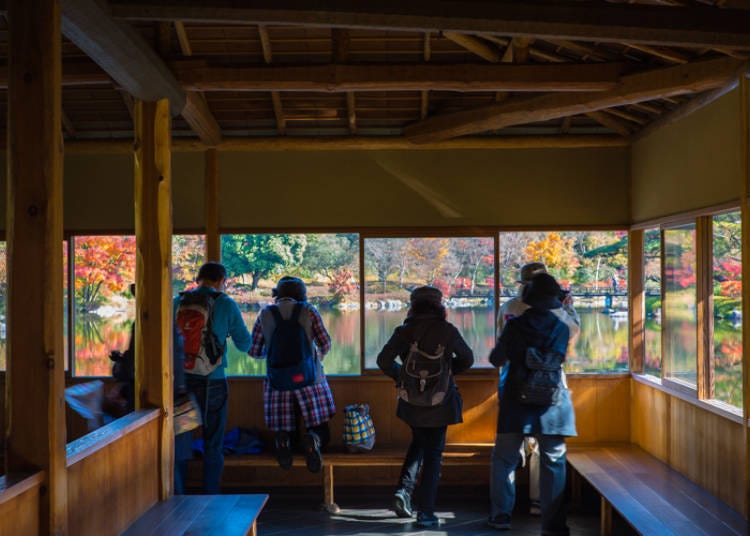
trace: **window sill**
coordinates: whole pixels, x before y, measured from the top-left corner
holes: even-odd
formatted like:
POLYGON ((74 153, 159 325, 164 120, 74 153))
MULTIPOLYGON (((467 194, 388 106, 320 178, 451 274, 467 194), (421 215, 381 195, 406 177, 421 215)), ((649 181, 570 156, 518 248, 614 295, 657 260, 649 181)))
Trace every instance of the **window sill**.
POLYGON ((651 387, 710 412, 742 425, 743 421, 742 414, 742 409, 718 400, 699 400, 695 392, 691 394, 673 386, 668 384, 672 382, 663 382, 661 379, 649 374, 639 374, 633 373, 632 377, 635 381, 651 387))

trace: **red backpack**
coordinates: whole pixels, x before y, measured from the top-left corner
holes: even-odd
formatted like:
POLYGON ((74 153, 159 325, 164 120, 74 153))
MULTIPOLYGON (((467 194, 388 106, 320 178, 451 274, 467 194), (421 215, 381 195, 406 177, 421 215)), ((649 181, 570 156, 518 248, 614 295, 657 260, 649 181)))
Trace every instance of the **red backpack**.
POLYGON ((213 309, 215 302, 223 293, 215 292, 187 291, 181 292, 176 313, 176 324, 183 338, 185 354, 183 367, 186 373, 207 376, 222 364, 222 359, 225 347, 218 339, 213 331, 213 309))

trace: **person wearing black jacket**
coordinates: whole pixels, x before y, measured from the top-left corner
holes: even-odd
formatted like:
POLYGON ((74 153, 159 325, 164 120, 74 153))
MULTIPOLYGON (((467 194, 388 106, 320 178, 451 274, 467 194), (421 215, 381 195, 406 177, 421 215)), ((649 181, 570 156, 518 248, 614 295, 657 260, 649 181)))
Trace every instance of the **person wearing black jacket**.
POLYGON ((569 392, 560 380, 554 402, 531 404, 524 397, 529 374, 527 363, 527 349, 532 348, 546 355, 558 356, 558 371, 564 360, 569 340, 569 327, 551 311, 561 307, 562 290, 553 277, 546 273, 538 273, 524 288, 522 300, 531 307, 521 315, 508 320, 489 359, 494 366, 499 367, 509 363, 508 375, 499 390, 499 411, 496 440, 492 455, 491 480, 491 511, 488 525, 499 530, 508 530, 515 501, 514 473, 520 458, 519 448, 526 436, 535 436, 541 449, 540 493, 542 518, 542 535, 547 536, 567 536, 569 532, 563 503, 566 473, 566 453, 565 436, 576 436, 575 417, 569 392))
POLYGON ((412 440, 405 457, 397 490, 394 496, 394 509, 400 517, 412 517, 411 496, 415 488, 419 468, 423 463, 417 524, 422 527, 431 527, 439 525, 440 521, 435 514, 435 500, 440 477, 442 454, 444 450, 447 426, 462 422, 462 399, 453 377, 471 367, 474 361, 473 353, 455 326, 446 321, 446 311, 442 303, 442 294, 438 288, 423 286, 413 290, 410 297, 410 308, 404 323, 396 328, 393 334, 377 357, 377 364, 384 373, 396 380, 397 384, 402 383, 401 369, 409 354, 412 343, 416 341, 422 351, 435 354, 442 347, 443 355, 451 372, 445 397, 435 406, 421 406, 410 403, 400 396, 396 415, 412 428, 412 440), (398 357, 402 364, 395 362, 398 357))

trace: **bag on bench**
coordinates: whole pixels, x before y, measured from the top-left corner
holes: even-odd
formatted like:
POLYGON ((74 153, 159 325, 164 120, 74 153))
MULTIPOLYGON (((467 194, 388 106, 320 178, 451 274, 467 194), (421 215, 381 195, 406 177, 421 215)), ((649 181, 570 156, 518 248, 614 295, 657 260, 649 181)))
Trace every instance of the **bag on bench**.
POLYGON ((369 405, 365 404, 353 404, 345 407, 344 428, 343 441, 349 452, 359 452, 368 451, 373 448, 375 441, 375 430, 373 422, 369 412, 369 405))

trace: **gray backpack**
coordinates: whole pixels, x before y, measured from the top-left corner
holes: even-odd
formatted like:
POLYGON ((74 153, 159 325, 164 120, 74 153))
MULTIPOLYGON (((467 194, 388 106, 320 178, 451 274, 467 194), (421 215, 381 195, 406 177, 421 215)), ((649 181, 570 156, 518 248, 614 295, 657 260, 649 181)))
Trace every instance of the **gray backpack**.
MULTIPOLYGON (((448 393, 452 371, 450 360, 450 355, 446 355, 446 344, 439 344, 434 355, 419 349, 419 341, 425 337, 421 335, 411 342, 409 350, 401 368, 398 393, 401 399, 415 406, 430 407, 442 404, 448 393)), ((432 328, 433 324, 428 329, 432 328)))

